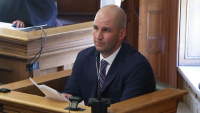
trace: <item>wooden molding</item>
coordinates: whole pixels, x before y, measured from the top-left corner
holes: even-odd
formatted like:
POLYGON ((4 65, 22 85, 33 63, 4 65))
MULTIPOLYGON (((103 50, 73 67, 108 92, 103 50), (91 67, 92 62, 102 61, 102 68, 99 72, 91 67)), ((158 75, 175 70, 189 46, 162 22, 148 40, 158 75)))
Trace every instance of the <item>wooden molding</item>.
POLYGON ((175 87, 177 87, 177 56, 178 52, 177 49, 178 49, 177 45, 178 41, 177 43, 178 36, 179 18, 179 0, 170 0, 169 3, 169 7, 170 5, 169 10, 170 10, 169 13, 169 19, 168 38, 169 36, 167 43, 168 43, 167 58, 167 83, 175 87))
POLYGON ((0 75, 0 83, 9 83, 25 79, 29 77, 34 77, 43 75, 68 69, 71 69, 77 56, 78 52, 86 48, 94 45, 93 40, 92 32, 92 28, 93 22, 87 22, 85 23, 77 24, 59 27, 44 29, 47 35, 46 42, 42 51, 41 57, 37 59, 38 55, 35 59, 31 60, 41 49, 41 30, 26 32, 8 29, 0 28, 0 30, 2 33, 0 36, 0 75), (32 71, 26 72, 26 65, 30 63, 31 64, 35 62, 39 62, 39 69, 32 71))
MULTIPOLYGON (((47 37, 45 45, 43 49, 41 57, 64 52, 80 50, 81 48, 85 48, 90 46, 93 45, 92 33, 92 26, 93 22, 85 22, 87 23, 82 23, 78 24, 65 26, 46 29, 43 30, 47 33, 47 37)), ((19 31, 10 29, 0 28, 1 33, 0 36, 0 50, 1 48, 0 55, 1 55, 19 58, 24 59, 29 59, 35 56, 38 51, 39 51, 41 47, 40 42, 41 44, 41 32, 40 30, 27 32, 19 31)))

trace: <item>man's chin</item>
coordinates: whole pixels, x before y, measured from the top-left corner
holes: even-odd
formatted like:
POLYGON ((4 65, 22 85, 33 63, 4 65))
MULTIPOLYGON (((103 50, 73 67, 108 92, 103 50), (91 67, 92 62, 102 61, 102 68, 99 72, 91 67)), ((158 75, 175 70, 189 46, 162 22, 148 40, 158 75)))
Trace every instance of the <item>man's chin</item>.
POLYGON ((103 52, 103 48, 96 46, 95 45, 96 50, 100 52, 103 52))

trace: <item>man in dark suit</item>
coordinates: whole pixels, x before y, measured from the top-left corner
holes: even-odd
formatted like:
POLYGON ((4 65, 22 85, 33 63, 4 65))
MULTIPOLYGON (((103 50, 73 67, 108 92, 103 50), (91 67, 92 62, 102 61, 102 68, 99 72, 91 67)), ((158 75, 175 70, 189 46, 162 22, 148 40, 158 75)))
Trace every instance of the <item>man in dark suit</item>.
POLYGON ((99 10, 95 18, 93 28, 93 35, 95 47, 91 47, 81 51, 78 55, 74 64, 72 74, 62 92, 62 95, 69 99, 70 96, 79 96, 83 98, 86 105, 89 98, 95 98, 97 94, 98 86, 98 76, 100 80, 100 87, 103 98, 111 98, 111 104, 121 101, 135 97, 155 91, 155 80, 153 72, 151 67, 147 59, 130 45, 124 41, 126 33, 126 16, 123 10, 117 6, 113 5, 108 5, 99 10), (105 68, 105 72, 102 72, 102 67, 105 68), (102 64, 102 58, 104 61, 102 64), (106 64, 103 63, 106 61, 106 64))

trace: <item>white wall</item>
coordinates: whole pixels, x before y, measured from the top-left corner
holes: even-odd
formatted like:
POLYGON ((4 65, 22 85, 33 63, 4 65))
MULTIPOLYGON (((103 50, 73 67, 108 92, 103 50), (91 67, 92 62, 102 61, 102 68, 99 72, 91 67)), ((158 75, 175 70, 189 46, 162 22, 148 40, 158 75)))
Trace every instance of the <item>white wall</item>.
POLYGON ((200 97, 198 97, 198 96, 195 92, 185 80, 183 82, 183 89, 188 91, 189 93, 189 94, 184 96, 183 98, 183 102, 187 105, 191 112, 192 113, 200 113, 200 97))

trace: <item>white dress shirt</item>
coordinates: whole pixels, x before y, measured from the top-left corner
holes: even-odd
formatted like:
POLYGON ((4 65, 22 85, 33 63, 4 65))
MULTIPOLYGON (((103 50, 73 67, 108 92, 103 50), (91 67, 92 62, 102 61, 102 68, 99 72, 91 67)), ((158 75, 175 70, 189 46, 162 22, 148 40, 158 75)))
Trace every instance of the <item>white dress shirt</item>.
MULTIPOLYGON (((99 67, 101 66, 101 61, 103 59, 106 60, 109 64, 107 65, 107 67, 106 67, 106 75, 107 75, 107 73, 111 65, 112 65, 113 61, 115 58, 117 54, 119 51, 120 50, 121 46, 111 55, 109 57, 105 58, 102 56, 102 54, 100 54, 100 66, 99 67)), ((100 72, 100 70, 99 71, 100 72)), ((99 69, 100 69, 100 68, 99 69)))

